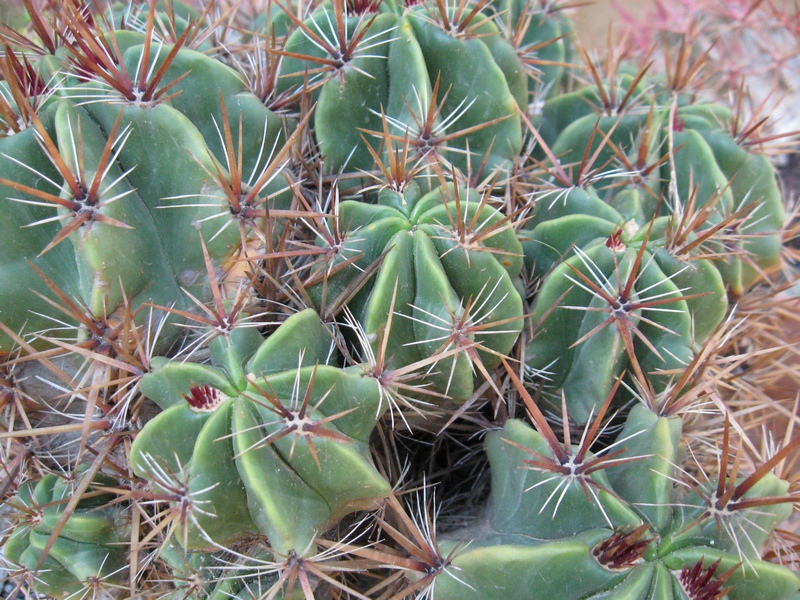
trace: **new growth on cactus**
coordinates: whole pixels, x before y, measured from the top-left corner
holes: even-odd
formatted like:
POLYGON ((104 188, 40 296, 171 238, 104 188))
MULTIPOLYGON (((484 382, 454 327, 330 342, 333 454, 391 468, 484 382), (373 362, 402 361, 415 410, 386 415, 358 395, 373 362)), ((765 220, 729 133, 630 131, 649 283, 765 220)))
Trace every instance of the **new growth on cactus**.
POLYGON ((1 565, 13 597, 214 599, 562 599, 791 600, 799 597, 795 415, 773 400, 773 381, 800 382, 775 320, 789 317, 796 265, 794 212, 768 155, 766 125, 737 101, 730 109, 703 95, 704 63, 685 43, 664 50, 664 72, 610 46, 604 61, 585 50, 572 29, 569 5, 553 0, 338 0, 142 1, 24 0, 25 20, 0 25, 0 352, 1 565))

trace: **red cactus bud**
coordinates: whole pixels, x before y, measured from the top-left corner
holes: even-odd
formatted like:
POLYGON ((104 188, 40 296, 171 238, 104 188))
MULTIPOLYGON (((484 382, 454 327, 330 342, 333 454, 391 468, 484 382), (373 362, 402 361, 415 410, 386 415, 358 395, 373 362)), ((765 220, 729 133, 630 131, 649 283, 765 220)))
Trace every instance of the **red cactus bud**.
POLYGON ((219 404, 221 404, 226 398, 224 394, 217 389, 207 385, 200 386, 192 386, 189 393, 184 396, 192 409, 201 412, 213 412, 219 404))

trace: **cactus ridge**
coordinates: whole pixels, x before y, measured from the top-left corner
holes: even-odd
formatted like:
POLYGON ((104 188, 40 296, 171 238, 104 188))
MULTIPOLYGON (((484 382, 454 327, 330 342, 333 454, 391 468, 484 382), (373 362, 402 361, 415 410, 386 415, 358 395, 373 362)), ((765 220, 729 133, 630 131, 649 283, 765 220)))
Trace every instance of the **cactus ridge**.
MULTIPOLYGON (((61 523, 65 505, 74 491, 74 483, 51 473, 34 483, 29 481, 10 502, 28 521, 20 523, 4 546, 5 557, 36 578, 36 589, 62 599, 104 585, 111 585, 123 581, 126 559, 124 545, 127 525, 124 513, 119 506, 111 503, 115 496, 110 493, 96 493, 80 500, 66 520, 61 523)), ((114 478, 101 474, 95 476, 89 489, 117 487, 118 483, 114 478)))

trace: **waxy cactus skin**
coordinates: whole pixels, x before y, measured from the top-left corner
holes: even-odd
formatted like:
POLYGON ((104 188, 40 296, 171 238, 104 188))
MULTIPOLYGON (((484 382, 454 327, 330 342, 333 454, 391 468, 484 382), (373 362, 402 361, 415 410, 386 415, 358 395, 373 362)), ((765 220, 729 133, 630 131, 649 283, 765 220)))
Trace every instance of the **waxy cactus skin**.
POLYGON ((683 211, 698 210, 708 205, 711 209, 696 233, 714 227, 736 213, 742 217, 731 222, 726 235, 715 236, 706 243, 706 250, 718 256, 717 264, 731 297, 737 299, 766 274, 780 266, 780 231, 786 218, 774 169, 767 157, 753 151, 748 138, 735 137, 736 128, 741 127, 741 116, 718 104, 693 103, 688 96, 677 95, 675 110, 669 108, 670 97, 659 82, 643 78, 635 87, 632 77, 622 75, 615 91, 628 101, 622 106, 604 106, 598 86, 590 86, 549 100, 542 109, 541 133, 563 164, 579 164, 586 149, 597 154, 594 164, 609 164, 621 166, 619 175, 609 174, 615 184, 603 192, 605 201, 613 205, 632 188, 641 190, 644 219, 671 214, 680 219, 683 211), (618 153, 626 157, 626 162, 614 156, 618 153), (623 186, 628 176, 632 183, 623 186))
POLYGON ((659 371, 670 372, 690 363, 695 352, 725 317, 728 306, 723 277, 713 261, 687 254, 678 254, 670 244, 674 220, 662 216, 649 223, 629 220, 601 200, 591 187, 578 200, 579 191, 569 194, 555 216, 536 223, 532 230, 521 235, 529 268, 543 279, 532 307, 532 320, 539 325, 526 351, 527 363, 534 373, 546 374, 548 385, 564 391, 572 417, 583 424, 598 407, 616 379, 626 370, 634 376, 648 372, 656 389, 663 390, 670 381, 669 376, 658 376, 659 371))
POLYGON ((487 169, 508 169, 522 146, 522 127, 514 106, 527 104, 527 83, 523 66, 510 44, 500 34, 497 25, 483 14, 472 15, 461 25, 453 14, 432 18, 422 6, 407 8, 388 0, 361 12, 354 6, 323 3, 289 35, 285 48, 288 57, 282 62, 278 86, 283 92, 303 86, 307 72, 313 99, 319 102, 314 119, 315 133, 330 173, 372 168, 373 160, 367 144, 377 147, 364 132, 381 132, 383 116, 390 123, 390 133, 400 142, 407 135, 422 157, 429 155, 432 161, 446 161, 463 170, 469 163, 480 164, 485 157, 487 169))
MULTIPOLYGON (((253 185, 286 139, 285 124, 246 89, 239 75, 232 69, 194 50, 176 47, 174 55, 162 46, 158 52, 144 43, 144 34, 121 30, 112 34, 121 63, 92 82, 80 74, 80 67, 59 52, 43 61, 43 70, 60 69, 68 85, 54 88, 31 123, 17 134, 0 137, 0 200, 5 219, 0 243, 9 250, 2 277, 19 284, 3 288, 0 305, 3 322, 15 332, 43 333, 54 327, 52 307, 29 290, 48 296, 52 291, 29 264, 42 271, 68 296, 78 299, 98 318, 106 317, 127 302, 135 308, 148 301, 162 306, 191 306, 181 287, 203 298, 207 292, 199 233, 206 240, 211 258, 222 261, 234 252, 241 238, 238 222, 244 221, 256 232, 265 208, 287 209, 292 201, 287 178, 278 173, 256 190, 262 199, 238 212, 230 207, 224 186, 230 184, 232 164, 226 164, 224 126, 229 124, 246 157, 237 168, 253 185), (113 80, 114 73, 133 74, 149 56, 151 83, 158 84, 150 97, 133 83, 113 80), (59 178, 75 180, 60 187, 59 178), (155 81, 161 65, 167 70, 155 81), (233 226, 225 226, 226 212, 233 226)), ((12 346, 7 335, 0 333, 0 347, 6 351, 12 346)), ((99 59, 90 55, 86 64, 99 59)))

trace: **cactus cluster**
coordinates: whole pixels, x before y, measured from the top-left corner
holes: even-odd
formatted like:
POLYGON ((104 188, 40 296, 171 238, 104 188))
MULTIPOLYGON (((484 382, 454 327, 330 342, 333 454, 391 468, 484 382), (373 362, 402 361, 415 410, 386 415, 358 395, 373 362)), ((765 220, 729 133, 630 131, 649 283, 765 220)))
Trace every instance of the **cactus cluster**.
MULTIPOLYGON (((1 559, 16 594, 54 597, 484 599, 795 599, 800 597, 796 535, 790 523, 798 496, 792 428, 762 433, 778 412, 759 382, 761 357, 789 355, 768 320, 792 282, 791 224, 759 120, 745 123, 741 104, 731 111, 701 94, 698 64, 682 46, 665 73, 649 72, 611 50, 603 67, 576 41, 566 6, 550 0, 223 2, 189 6, 174 0, 105 4, 60 0, 45 8, 26 0, 27 22, 0 28, 0 244, 7 257, 0 266, 0 431, 5 529, 1 559)), ((787 365, 784 375, 795 384, 800 375, 787 365)))
POLYGON ((385 121, 393 140, 408 140, 426 160, 444 160, 463 169, 471 158, 485 159, 490 168, 508 166, 515 158, 522 146, 522 129, 514 106, 526 104, 528 83, 523 64, 511 43, 499 35, 499 27, 479 6, 454 8, 441 5, 432 13, 427 6, 406 6, 390 0, 383 2, 362 2, 323 4, 309 14, 288 36, 283 51, 285 57, 278 72, 278 91, 285 93, 308 87, 318 104, 314 117, 315 134, 330 171, 371 169, 374 161, 363 135, 380 130, 385 121))
MULTIPOLYGON (((488 512, 489 529, 452 560, 451 569, 460 571, 457 576, 437 580, 436 598, 701 598, 791 598, 797 591, 800 579, 795 571, 760 559, 759 550, 770 531, 792 513, 789 483, 774 476, 737 478, 736 468, 727 473, 728 456, 722 454, 716 480, 692 481, 674 489, 682 425, 680 417, 658 416, 642 405, 632 408, 616 440, 595 454, 590 451, 609 403, 585 430, 578 445, 559 441, 530 396, 522 392, 538 430, 515 418, 487 436, 486 447, 492 471, 492 500, 488 512), (504 582, 498 582, 494 574, 504 572, 504 582), (543 565, 558 564, 552 571, 543 565)), ((726 422, 723 453, 728 453, 729 429, 726 422)), ((442 540, 441 546, 445 551, 459 542, 442 540)))

